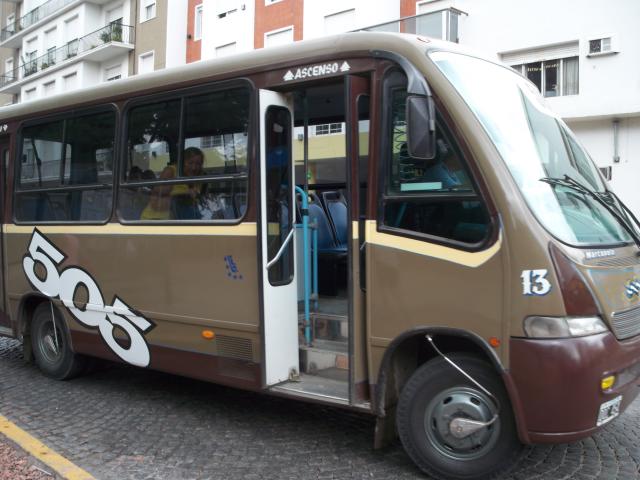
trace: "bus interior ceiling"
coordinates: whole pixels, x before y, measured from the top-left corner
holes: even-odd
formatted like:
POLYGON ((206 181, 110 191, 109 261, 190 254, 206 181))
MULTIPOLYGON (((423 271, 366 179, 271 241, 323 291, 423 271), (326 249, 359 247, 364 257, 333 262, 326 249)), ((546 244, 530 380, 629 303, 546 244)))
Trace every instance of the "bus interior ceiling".
MULTIPOLYGON (((302 234, 297 236, 298 256, 296 260, 298 267, 298 292, 300 319, 300 360, 301 372, 300 381, 292 385, 290 390, 341 400, 348 400, 349 352, 348 243, 348 198, 344 82, 307 87, 293 92, 294 114, 293 156, 296 184, 303 189, 307 178, 309 225, 312 239, 314 229, 317 236, 317 261, 311 261, 311 278, 315 278, 310 304, 311 343, 307 343, 304 334, 304 262, 302 234)), ((297 194, 297 223, 302 224, 302 197, 297 194)), ((310 258, 313 258, 313 242, 310 242, 310 258)))

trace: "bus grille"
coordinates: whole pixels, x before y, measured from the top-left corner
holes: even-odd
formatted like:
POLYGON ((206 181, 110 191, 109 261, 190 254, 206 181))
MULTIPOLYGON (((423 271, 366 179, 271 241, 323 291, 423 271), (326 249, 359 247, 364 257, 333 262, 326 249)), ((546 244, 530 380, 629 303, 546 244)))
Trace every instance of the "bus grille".
POLYGON ((223 335, 216 335, 217 351, 218 355, 225 357, 251 361, 253 358, 253 354, 252 343, 250 339, 223 335))
POLYGON ((619 312, 614 312, 612 315, 612 325, 615 336, 620 340, 626 339, 640 334, 640 305, 627 310, 619 312))
POLYGON ((636 255, 631 255, 633 256, 616 258, 616 257, 605 259, 598 260, 598 261, 594 263, 598 266, 624 267, 636 265, 640 262, 640 258, 636 255))

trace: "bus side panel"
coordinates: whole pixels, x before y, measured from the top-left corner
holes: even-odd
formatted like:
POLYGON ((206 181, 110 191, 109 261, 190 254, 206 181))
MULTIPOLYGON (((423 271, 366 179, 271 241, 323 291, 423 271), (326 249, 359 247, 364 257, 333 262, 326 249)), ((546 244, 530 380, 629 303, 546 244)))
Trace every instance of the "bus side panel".
MULTIPOLYGON (((59 273, 69 268, 77 268, 87 273, 99 288, 102 298, 93 298, 88 308, 101 312, 107 311, 119 299, 132 311, 152 324, 142 335, 151 353, 148 367, 212 381, 226 376, 241 383, 259 386, 260 343, 259 338, 259 306, 256 257, 257 244, 255 223, 224 227, 156 226, 137 227, 113 224, 93 227, 40 227, 37 231, 67 257, 56 267, 59 273), (65 229, 69 234, 56 233, 65 229)), ((28 252, 33 227, 13 226, 7 236, 8 270, 11 310, 16 313, 22 296, 33 290, 23 268, 23 256, 28 252)), ((71 315, 68 309, 60 304, 69 322, 75 351, 82 353, 118 360, 105 341, 103 329, 88 328, 71 315)), ((81 308, 87 308, 88 295, 87 289, 81 286, 75 290, 74 302, 81 308)), ((125 333, 116 327, 115 335, 126 348, 128 340, 125 333)), ((38 276, 43 279, 44 269, 36 267, 38 276)))
MULTIPOLYGON (((421 327, 447 327, 470 331, 487 340, 491 337, 503 338, 502 318, 503 314, 503 250, 500 240, 486 250, 474 253, 458 251, 375 231, 375 223, 371 223, 368 233, 367 311, 371 354, 370 374, 373 381, 377 378, 384 353, 391 341, 406 331, 421 327), (416 246, 415 251, 408 250, 412 246, 416 246)), ((498 357, 504 359, 509 342, 503 342, 496 352, 498 357)))

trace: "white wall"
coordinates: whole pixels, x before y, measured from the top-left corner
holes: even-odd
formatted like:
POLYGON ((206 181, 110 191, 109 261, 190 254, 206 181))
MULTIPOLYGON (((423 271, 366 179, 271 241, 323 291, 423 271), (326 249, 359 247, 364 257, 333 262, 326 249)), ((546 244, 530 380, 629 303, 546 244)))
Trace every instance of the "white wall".
POLYGON ((325 35, 325 17, 330 15, 349 10, 355 9, 355 18, 353 24, 345 27, 344 31, 352 30, 377 24, 396 20, 399 18, 400 6, 399 0, 388 0, 371 2, 371 0, 306 0, 304 4, 303 33, 305 39, 319 37, 325 35))
POLYGON ((168 11, 166 31, 167 38, 166 41, 166 59, 165 63, 167 68, 180 65, 184 65, 186 61, 187 29, 188 0, 171 0, 167 2, 168 4, 168 11))
POLYGON ((619 118, 618 154, 620 158, 619 163, 613 163, 614 149, 614 141, 612 118, 589 121, 572 122, 568 124, 588 151, 595 162, 600 167, 612 166, 612 178, 609 183, 612 188, 632 210, 636 215, 640 214, 640 198, 637 194, 640 175, 640 117, 619 118))
POLYGON ((431 9, 455 7, 468 13, 468 17, 461 17, 460 34, 460 43, 482 51, 487 55, 579 40, 580 47, 580 95, 550 98, 548 105, 565 118, 576 118, 602 115, 640 112, 640 29, 637 24, 640 19, 640 0, 595 1, 569 0, 506 1, 502 0, 436 0, 429 3, 431 9), (587 57, 589 39, 605 37, 613 35, 621 53, 597 57, 587 57))
POLYGON ((201 59, 216 58, 216 48, 233 43, 235 44, 235 53, 253 50, 254 46, 254 30, 255 4, 254 0, 203 0, 203 26, 201 59), (236 12, 223 18, 219 18, 219 14, 235 8, 236 12))

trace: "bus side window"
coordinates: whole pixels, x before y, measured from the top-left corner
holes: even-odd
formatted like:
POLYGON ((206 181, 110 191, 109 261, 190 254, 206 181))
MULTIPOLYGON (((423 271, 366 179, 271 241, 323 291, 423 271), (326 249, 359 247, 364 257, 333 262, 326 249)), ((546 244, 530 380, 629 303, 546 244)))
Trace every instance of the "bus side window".
POLYGON ((176 94, 176 98, 132 107, 128 112, 128 148, 119 198, 119 214, 123 220, 164 221, 180 220, 191 221, 234 220, 242 217, 246 209, 247 187, 247 154, 250 99, 250 90, 244 86, 192 95, 176 94))
POLYGON ((59 120, 25 126, 21 132, 21 155, 20 170, 15 197, 15 217, 17 221, 34 222, 71 222, 75 221, 94 222, 105 222, 111 215, 113 170, 112 161, 116 120, 115 113, 111 110, 96 113, 67 115, 59 120))
POLYGON ((395 82, 388 82, 385 91, 390 106, 387 121, 387 130, 386 166, 384 170, 384 189, 382 197, 383 206, 381 210, 383 228, 401 234, 405 232, 411 236, 431 238, 442 243, 449 241, 467 244, 478 244, 488 236, 489 217, 484 206, 473 185, 463 156, 441 116, 437 115, 436 155, 434 159, 424 160, 410 157, 407 147, 405 109, 407 93, 404 87, 397 86, 399 74, 395 73, 395 82))

